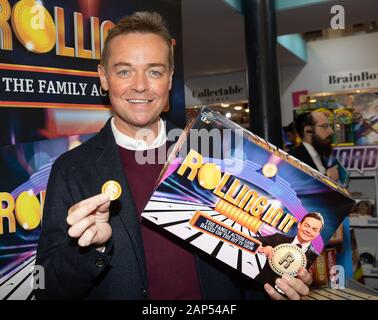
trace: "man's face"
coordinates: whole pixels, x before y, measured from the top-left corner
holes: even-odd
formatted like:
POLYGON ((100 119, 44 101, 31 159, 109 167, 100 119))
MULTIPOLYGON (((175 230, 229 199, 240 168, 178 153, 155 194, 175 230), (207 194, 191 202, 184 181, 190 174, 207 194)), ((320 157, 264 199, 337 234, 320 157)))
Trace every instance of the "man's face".
POLYGON ((317 151, 322 155, 330 156, 332 149, 331 142, 333 131, 330 125, 327 117, 324 113, 318 112, 313 112, 312 115, 314 122, 312 140, 312 144, 317 151))
POLYGON ((115 115, 115 123, 118 129, 127 134, 134 135, 139 128, 148 128, 152 130, 157 128, 159 116, 168 103, 169 93, 171 86, 172 73, 169 67, 169 48, 164 40, 160 36, 153 34, 131 33, 129 34, 116 36, 110 43, 109 51, 110 53, 106 69, 102 65, 98 68, 102 87, 109 92, 109 96, 115 115))
POLYGON ((300 242, 303 243, 307 243, 313 241, 319 234, 321 230, 322 226, 322 225, 321 221, 312 217, 308 217, 301 221, 298 225, 298 231, 297 236, 300 242))

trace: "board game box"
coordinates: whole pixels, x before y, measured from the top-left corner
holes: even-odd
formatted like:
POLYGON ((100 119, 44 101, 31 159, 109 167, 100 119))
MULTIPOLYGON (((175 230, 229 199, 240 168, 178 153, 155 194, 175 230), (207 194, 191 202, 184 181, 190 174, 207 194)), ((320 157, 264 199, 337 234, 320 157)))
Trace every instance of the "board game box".
POLYGON ((274 284, 275 279, 284 274, 295 276, 301 267, 308 269, 325 246, 354 205, 354 201, 346 189, 322 174, 261 138, 239 126, 230 120, 207 108, 203 108, 200 114, 190 122, 176 144, 160 176, 155 191, 141 216, 247 276, 258 281, 274 284))

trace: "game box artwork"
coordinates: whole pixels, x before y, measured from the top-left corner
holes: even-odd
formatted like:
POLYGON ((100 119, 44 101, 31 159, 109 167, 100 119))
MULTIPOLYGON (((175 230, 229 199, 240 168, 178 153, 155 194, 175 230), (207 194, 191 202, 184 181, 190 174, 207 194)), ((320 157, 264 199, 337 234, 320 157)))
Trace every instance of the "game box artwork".
POLYGON ((301 267, 308 269, 325 246, 354 204, 347 190, 327 177, 261 138, 246 130, 210 109, 204 108, 198 116, 189 123, 174 148, 159 178, 157 186, 142 215, 148 220, 249 277, 256 280, 273 284, 276 278, 284 274, 296 276, 301 267))

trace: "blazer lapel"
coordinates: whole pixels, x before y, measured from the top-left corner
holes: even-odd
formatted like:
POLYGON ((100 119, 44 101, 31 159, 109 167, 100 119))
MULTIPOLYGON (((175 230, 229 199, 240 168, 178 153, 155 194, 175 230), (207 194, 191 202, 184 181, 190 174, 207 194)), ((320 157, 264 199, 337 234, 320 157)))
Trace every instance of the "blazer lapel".
POLYGON ((114 202, 120 201, 118 203, 114 203, 115 206, 119 205, 120 209, 119 216, 125 229, 128 233, 134 247, 135 253, 140 271, 145 285, 147 287, 146 271, 145 264, 143 242, 140 226, 136 211, 136 207, 130 191, 130 187, 124 174, 117 146, 111 129, 110 120, 109 120, 98 136, 97 148, 101 149, 99 156, 95 161, 96 170, 97 170, 101 185, 108 180, 114 180, 119 182, 122 187, 122 192, 121 197, 114 202))
POLYGON ((303 153, 303 160, 301 160, 313 168, 317 170, 317 167, 310 154, 307 150, 305 146, 302 144, 301 143, 301 148, 302 148, 301 152, 303 153))

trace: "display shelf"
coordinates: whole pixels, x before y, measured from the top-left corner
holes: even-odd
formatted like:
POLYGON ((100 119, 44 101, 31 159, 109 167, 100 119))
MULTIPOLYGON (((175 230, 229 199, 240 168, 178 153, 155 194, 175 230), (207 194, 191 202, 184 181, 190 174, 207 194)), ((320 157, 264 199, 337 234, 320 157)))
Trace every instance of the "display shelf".
POLYGON ((375 178, 377 174, 377 171, 373 170, 369 170, 371 171, 366 171, 362 173, 355 171, 350 172, 350 173, 349 177, 352 178, 375 178))
POLYGON ((378 228, 378 219, 377 217, 361 216, 355 217, 353 216, 349 218, 350 220, 350 225, 351 227, 370 228, 378 228))
POLYGON ((363 273, 364 277, 374 278, 378 278, 378 267, 373 267, 373 266, 368 264, 364 264, 363 266, 362 264, 363 273))
MULTIPOLYGON (((350 177, 349 181, 348 188, 350 192, 354 192, 361 193, 361 198, 366 198, 371 200, 375 208, 372 214, 374 217, 378 217, 378 207, 377 203, 378 195, 378 170, 367 170, 362 173, 355 171, 351 171, 349 177, 350 177)), ((375 222, 368 220, 373 224, 375 222)), ((355 199, 358 200, 359 196, 355 199)))

